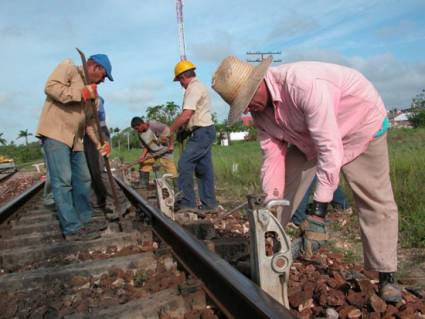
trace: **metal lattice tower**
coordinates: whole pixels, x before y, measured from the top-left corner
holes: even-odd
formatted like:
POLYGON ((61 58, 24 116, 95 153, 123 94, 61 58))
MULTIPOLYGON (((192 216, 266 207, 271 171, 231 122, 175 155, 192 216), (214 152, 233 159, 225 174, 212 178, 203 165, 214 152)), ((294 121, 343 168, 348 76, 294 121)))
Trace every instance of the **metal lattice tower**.
POLYGON ((176 7, 177 19, 178 35, 178 39, 180 55, 180 60, 186 60, 186 53, 185 44, 184 33, 183 12, 183 0, 176 0, 176 7))

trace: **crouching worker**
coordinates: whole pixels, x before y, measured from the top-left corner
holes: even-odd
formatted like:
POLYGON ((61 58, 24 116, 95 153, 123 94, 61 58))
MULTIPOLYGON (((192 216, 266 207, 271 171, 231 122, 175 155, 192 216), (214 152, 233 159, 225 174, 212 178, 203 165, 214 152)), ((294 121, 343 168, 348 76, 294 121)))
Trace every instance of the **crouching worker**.
POLYGON ((284 208, 281 220, 282 225, 286 226, 315 176, 317 181, 313 198, 314 204, 307 217, 308 225, 304 232, 305 253, 309 254, 324 243, 327 237, 325 223, 326 208, 339 184, 340 170, 352 190, 359 215, 365 265, 366 269, 379 272, 379 293, 386 302, 397 302, 401 300, 401 291, 394 283, 394 273, 397 269, 398 213, 390 180, 387 140, 388 121, 383 101, 373 85, 358 71, 339 65, 317 62, 298 62, 270 68, 270 57, 255 67, 234 57, 228 57, 220 65, 213 78, 212 86, 231 107, 228 120, 231 125, 245 112, 251 112, 258 133, 263 154, 262 185, 268 200, 286 198, 292 205, 284 208))
POLYGON ((149 176, 153 169, 153 166, 158 159, 160 164, 160 165, 164 171, 176 177, 177 175, 177 170, 174 161, 172 151, 169 150, 168 146, 168 142, 170 134, 170 130, 167 125, 156 121, 145 122, 139 117, 134 117, 131 121, 131 127, 136 131, 142 146, 144 147, 140 159, 140 180, 142 188, 147 188, 149 184, 149 176))
POLYGON ((84 86, 84 69, 73 64, 72 60, 66 60, 57 66, 49 77, 45 86, 46 98, 38 126, 36 136, 42 140, 44 150, 51 180, 51 185, 61 227, 66 240, 75 240, 92 239, 100 236, 98 231, 105 228, 106 224, 96 223, 90 223, 92 212, 90 203, 91 181, 83 146, 83 138, 86 133, 102 155, 109 155, 110 149, 109 144, 100 144, 95 126, 93 109, 90 104, 91 100, 98 103, 97 86, 107 77, 112 81, 110 60, 103 54, 97 54, 90 57, 87 62, 88 76, 87 82, 91 84, 84 86))

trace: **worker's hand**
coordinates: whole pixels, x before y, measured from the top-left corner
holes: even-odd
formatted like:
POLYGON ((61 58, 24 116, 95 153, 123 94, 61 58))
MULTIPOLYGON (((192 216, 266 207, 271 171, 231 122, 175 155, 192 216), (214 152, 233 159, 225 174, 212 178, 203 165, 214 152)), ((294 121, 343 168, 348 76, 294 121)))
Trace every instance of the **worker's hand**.
POLYGON ((139 159, 139 162, 142 163, 146 160, 146 155, 148 154, 142 154, 139 159))
POLYGON ((93 100, 98 96, 97 91, 97 85, 95 84, 85 85, 81 90, 82 98, 84 102, 87 102, 89 100, 93 100))
POLYGON ((170 153, 173 152, 174 148, 174 143, 170 143, 168 146, 168 150, 170 153))
POLYGON ((105 143, 97 148, 100 154, 103 156, 109 157, 111 150, 109 143, 105 142, 105 143))

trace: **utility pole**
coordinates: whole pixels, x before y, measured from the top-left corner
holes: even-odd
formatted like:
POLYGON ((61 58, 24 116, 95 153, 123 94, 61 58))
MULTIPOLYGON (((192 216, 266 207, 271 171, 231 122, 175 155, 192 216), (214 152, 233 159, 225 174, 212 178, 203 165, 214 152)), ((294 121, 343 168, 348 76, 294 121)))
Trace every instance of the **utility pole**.
POLYGON ((275 52, 269 51, 249 51, 245 53, 250 56, 258 56, 254 58, 256 59, 247 59, 247 62, 261 62, 267 57, 271 55, 272 57, 273 55, 273 61, 271 62, 282 62, 282 60, 280 58, 276 60, 274 58, 275 55, 279 55, 283 52, 279 51, 273 51, 275 52))

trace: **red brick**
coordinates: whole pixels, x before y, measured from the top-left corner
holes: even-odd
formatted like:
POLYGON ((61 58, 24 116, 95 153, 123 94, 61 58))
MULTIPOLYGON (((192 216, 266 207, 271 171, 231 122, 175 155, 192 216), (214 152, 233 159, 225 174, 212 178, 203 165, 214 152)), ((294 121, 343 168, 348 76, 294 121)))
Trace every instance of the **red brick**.
POLYGON ((348 293, 347 300, 350 304, 359 308, 363 308, 367 301, 367 298, 365 294, 361 292, 355 292, 351 291, 348 293))
POLYGON ((384 313, 386 310, 387 309, 387 305, 384 300, 383 300, 379 297, 377 295, 373 294, 369 299, 369 303, 373 310, 378 313, 384 313))
POLYGON ((328 293, 327 303, 331 306, 340 306, 345 304, 345 296, 342 291, 331 289, 328 293))

